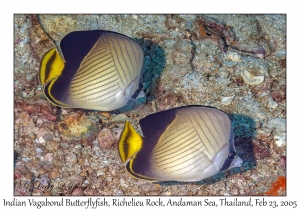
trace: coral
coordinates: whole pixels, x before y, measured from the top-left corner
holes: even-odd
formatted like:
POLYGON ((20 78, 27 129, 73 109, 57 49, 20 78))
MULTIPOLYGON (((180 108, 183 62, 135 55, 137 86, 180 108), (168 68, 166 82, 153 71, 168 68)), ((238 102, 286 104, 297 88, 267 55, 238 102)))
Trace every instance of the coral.
MULTIPOLYGON (((208 33, 210 33, 214 34, 218 36, 226 42, 225 44, 227 45, 231 45, 235 43, 236 42, 236 38, 234 34, 231 30, 230 27, 220 24, 214 21, 209 20, 204 18, 201 18, 197 21, 199 22, 200 30, 204 27, 208 33)), ((205 34, 203 33, 205 32, 201 32, 201 35, 205 34)))
POLYGON ((100 148, 103 149, 108 149, 112 147, 117 141, 117 139, 115 133, 109 129, 105 128, 104 129, 100 131, 97 137, 99 145, 100 148))
POLYGON ((241 75, 245 83, 251 85, 258 85, 262 84, 264 80, 264 76, 255 76, 251 74, 251 73, 246 70, 245 69, 241 75))
POLYGON ((16 108, 22 110, 26 111, 29 114, 33 114, 46 118, 47 120, 54 121, 56 120, 57 116, 54 114, 53 113, 57 112, 57 107, 52 108, 50 104, 45 100, 37 99, 39 100, 35 100, 34 103, 26 101, 27 100, 16 100, 15 103, 16 108))
POLYGON ((91 134, 94 134, 97 129, 98 129, 93 122, 91 118, 86 116, 83 112, 76 112, 78 113, 73 113, 65 117, 66 118, 58 123, 58 128, 61 133, 64 137, 66 139, 74 139, 72 138, 78 139, 91 136, 91 134))
POLYGON ((276 90, 271 93, 271 95, 274 101, 279 102, 285 101, 286 99, 286 92, 285 88, 281 90, 276 90))
POLYGON ((265 195, 275 196, 279 195, 279 192, 285 192, 286 190, 286 178, 283 176, 279 176, 276 181, 271 184, 272 188, 269 191, 265 192, 265 195))

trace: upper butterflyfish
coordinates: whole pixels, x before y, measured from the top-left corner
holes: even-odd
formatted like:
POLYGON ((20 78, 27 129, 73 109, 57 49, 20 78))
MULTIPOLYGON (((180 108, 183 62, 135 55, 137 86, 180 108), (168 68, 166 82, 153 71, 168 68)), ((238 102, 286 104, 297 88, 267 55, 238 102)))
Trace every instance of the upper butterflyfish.
POLYGON ((60 46, 64 61, 55 48, 51 49, 44 55, 40 66, 39 77, 40 81, 44 87, 43 91, 47 99, 53 104, 61 107, 80 108, 104 111, 121 110, 132 109, 141 104, 144 93, 142 89, 144 55, 141 47, 132 39, 124 35, 115 32, 99 30, 91 31, 77 31, 67 34, 61 41, 60 46))

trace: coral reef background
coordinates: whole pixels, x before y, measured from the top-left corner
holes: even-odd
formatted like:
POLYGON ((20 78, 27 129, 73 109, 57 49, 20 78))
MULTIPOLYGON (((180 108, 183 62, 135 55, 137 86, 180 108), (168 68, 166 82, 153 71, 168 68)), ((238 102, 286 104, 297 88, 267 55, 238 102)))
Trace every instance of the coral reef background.
POLYGON ((14 16, 14 169, 14 195, 286 195, 285 183, 286 171, 286 15, 272 15, 146 15, 25 15, 19 14, 14 16), (172 182, 151 183, 134 179, 127 174, 119 158, 116 145, 125 120, 130 120, 138 130, 138 121, 148 114, 174 107, 196 104, 216 107, 228 113, 233 121, 237 153, 245 161, 242 167, 218 174, 203 181, 194 183, 172 182), (44 97, 37 78, 41 57, 50 47, 58 46, 61 39, 72 30, 111 30, 124 34, 136 40, 143 49, 145 55, 144 68, 144 89, 147 97, 146 104, 130 112, 116 115, 110 113, 77 109, 62 109, 51 105, 44 97))

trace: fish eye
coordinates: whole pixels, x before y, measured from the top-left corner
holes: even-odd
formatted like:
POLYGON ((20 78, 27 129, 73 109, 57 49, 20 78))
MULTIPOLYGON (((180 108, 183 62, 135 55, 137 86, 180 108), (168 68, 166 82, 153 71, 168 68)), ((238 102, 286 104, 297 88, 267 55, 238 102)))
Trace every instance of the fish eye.
POLYGON ((236 153, 237 152, 233 151, 229 153, 228 157, 229 159, 233 159, 236 155, 236 153))

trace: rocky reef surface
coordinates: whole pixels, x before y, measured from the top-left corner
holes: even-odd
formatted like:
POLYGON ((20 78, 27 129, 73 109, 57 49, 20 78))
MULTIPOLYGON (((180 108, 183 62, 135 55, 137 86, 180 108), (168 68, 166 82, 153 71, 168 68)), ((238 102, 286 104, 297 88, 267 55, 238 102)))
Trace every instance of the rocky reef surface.
POLYGON ((206 195, 286 195, 285 183, 286 171, 286 16, 278 14, 274 15, 154 15, 29 15, 14 15, 14 165, 14 195, 206 195), (220 173, 203 181, 191 183, 173 182, 148 183, 142 180, 136 180, 126 173, 124 166, 120 160, 116 146, 125 120, 129 120, 140 131, 138 121, 151 113, 185 105, 201 105, 217 107, 229 114, 233 123, 237 153, 244 160, 243 167, 220 173), (88 110, 59 108, 50 104, 45 98, 38 80, 39 65, 43 54, 55 45, 59 51, 59 41, 71 31, 98 29, 115 31, 134 38, 144 51, 144 88, 147 103, 130 112, 119 114, 88 110), (279 180, 281 184, 275 191, 272 187, 279 180))

